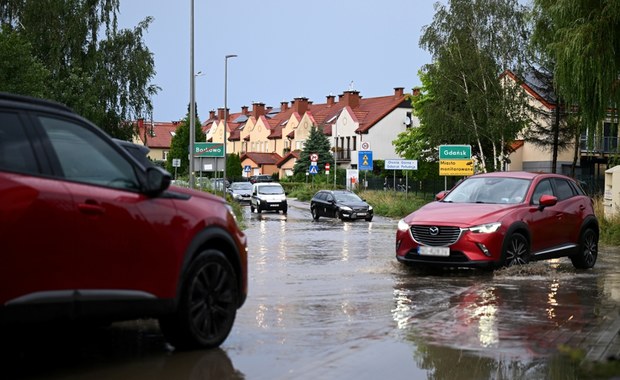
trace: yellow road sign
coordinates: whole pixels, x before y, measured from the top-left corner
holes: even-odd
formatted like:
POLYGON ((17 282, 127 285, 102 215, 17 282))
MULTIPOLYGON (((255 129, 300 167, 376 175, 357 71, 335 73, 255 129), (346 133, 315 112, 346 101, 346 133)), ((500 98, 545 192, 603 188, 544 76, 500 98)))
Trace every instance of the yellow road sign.
POLYGON ((470 158, 470 160, 440 160, 439 171, 439 176, 469 176, 474 174, 473 162, 470 158))

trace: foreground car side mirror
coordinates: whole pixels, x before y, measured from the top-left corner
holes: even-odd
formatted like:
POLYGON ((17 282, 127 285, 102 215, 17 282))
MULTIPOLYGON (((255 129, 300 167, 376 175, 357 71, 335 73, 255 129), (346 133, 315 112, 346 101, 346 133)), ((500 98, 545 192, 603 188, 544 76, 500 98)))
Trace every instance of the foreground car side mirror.
POLYGON ((547 207, 553 206, 557 204, 557 197, 550 195, 542 195, 539 200, 539 209, 541 210, 547 207))
POLYGON ((154 166, 147 168, 146 173, 146 182, 145 186, 144 191, 147 195, 152 196, 158 195, 169 187, 171 180, 171 175, 165 170, 159 167, 154 166))

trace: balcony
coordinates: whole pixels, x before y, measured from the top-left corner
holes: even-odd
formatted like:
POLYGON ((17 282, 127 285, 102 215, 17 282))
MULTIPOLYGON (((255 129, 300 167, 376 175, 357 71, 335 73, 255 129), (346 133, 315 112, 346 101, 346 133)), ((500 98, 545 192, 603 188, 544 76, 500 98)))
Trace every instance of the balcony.
POLYGON ((590 153, 607 154, 618 153, 618 143, 619 137, 606 136, 601 139, 596 137, 594 139, 592 143, 592 147, 588 147, 588 142, 586 137, 582 135, 580 143, 580 148, 582 153, 590 153))
POLYGON ((335 156, 336 160, 340 162, 351 161, 351 150, 349 149, 339 149, 337 152, 333 153, 335 156))

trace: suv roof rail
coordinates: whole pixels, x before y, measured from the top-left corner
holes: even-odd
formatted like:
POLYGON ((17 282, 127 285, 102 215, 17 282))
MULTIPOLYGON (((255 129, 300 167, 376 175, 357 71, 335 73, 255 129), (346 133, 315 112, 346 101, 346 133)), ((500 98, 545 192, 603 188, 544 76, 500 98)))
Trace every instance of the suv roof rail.
POLYGON ((10 93, 4 92, 0 92, 0 100, 6 100, 24 103, 34 104, 71 112, 74 111, 69 107, 64 104, 55 101, 49 100, 28 96, 10 93))

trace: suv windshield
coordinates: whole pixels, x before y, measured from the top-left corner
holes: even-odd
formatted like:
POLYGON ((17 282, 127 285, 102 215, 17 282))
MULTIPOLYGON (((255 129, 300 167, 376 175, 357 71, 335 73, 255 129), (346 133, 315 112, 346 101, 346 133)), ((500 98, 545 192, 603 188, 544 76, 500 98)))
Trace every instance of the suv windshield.
POLYGON ((525 179, 511 178, 485 177, 487 178, 470 178, 464 181, 454 189, 442 200, 443 202, 464 203, 491 203, 514 204, 521 203, 524 199, 530 183, 530 181, 525 179))

